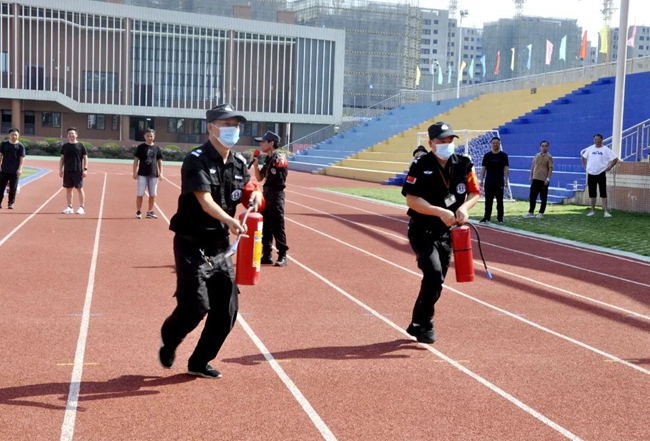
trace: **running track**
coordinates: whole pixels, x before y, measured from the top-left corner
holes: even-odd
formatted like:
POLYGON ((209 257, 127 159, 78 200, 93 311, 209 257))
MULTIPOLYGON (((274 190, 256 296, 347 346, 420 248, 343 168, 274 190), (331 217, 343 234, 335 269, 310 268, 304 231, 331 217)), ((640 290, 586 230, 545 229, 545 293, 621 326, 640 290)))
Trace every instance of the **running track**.
MULTIPOLYGON (((179 167, 166 166, 167 180, 159 184, 158 221, 134 219, 135 186, 128 164, 94 164, 86 183, 86 215, 61 215, 65 204, 57 173, 50 173, 22 188, 14 211, 0 210, 0 301, 0 333, 2 340, 0 391, 0 438, 8 440, 479 440, 650 440, 650 263, 526 237, 496 228, 480 228, 493 279, 488 281, 478 261, 476 282, 457 285, 452 268, 435 317, 439 340, 435 345, 420 345, 404 333, 421 278, 405 236, 407 218, 404 209, 324 192, 316 188, 366 184, 298 173, 291 174, 287 191, 286 224, 291 259, 288 268, 263 267, 260 286, 242 286, 240 319, 214 364, 225 376, 217 381, 185 376, 185 364, 199 333, 195 330, 180 347, 173 370, 164 370, 157 363, 160 324, 174 307, 173 254, 167 220, 174 213, 180 185, 179 167)), ((51 169, 54 162, 34 162, 38 166, 51 169)))

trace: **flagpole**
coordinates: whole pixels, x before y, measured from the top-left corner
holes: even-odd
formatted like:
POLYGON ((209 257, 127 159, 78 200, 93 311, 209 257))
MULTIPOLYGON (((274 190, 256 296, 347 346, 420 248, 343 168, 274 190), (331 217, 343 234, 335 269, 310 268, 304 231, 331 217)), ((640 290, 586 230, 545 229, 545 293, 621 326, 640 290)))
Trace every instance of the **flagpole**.
POLYGON ((621 0, 620 11, 619 36, 617 67, 615 86, 614 113, 614 117, 612 133, 612 150, 619 159, 621 156, 621 149, 623 124, 625 81, 627 57, 627 41, 622 45, 620 36, 624 35, 627 37, 628 20, 629 12, 629 0, 621 0))

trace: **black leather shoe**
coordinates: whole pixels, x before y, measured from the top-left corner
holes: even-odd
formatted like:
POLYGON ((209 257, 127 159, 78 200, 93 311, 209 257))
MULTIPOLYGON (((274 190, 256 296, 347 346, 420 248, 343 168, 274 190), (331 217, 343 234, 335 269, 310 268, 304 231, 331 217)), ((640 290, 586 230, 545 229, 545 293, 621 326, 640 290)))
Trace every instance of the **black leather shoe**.
POLYGON ((176 357, 175 350, 168 347, 161 343, 161 346, 159 350, 159 362, 163 367, 168 369, 172 367, 176 357))
POLYGON ((417 326, 412 323, 407 327, 406 332, 410 335, 416 337, 416 340, 421 343, 434 343, 437 339, 434 328, 428 329, 424 328, 421 326, 417 326))
POLYGON ((188 374, 190 375, 197 376, 210 379, 221 378, 222 374, 217 370, 213 368, 210 364, 206 364, 205 366, 201 367, 196 367, 188 366, 188 374))
POLYGON ((263 265, 271 265, 274 263, 272 257, 269 255, 263 255, 260 262, 263 265))
POLYGON ((283 267, 287 265, 288 263, 286 256, 279 256, 278 260, 274 263, 274 266, 279 267, 283 267))

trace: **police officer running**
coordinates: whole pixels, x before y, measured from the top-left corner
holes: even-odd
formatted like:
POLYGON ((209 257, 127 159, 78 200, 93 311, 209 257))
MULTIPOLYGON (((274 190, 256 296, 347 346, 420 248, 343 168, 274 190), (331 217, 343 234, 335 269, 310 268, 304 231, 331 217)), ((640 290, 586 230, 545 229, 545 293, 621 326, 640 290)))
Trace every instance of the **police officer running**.
POLYGON ((174 249, 177 282, 175 294, 177 306, 164 323, 161 331, 162 343, 159 353, 159 360, 163 367, 171 368, 174 362, 176 349, 188 333, 195 329, 207 314, 206 323, 196 347, 188 362, 188 374, 208 378, 220 378, 221 373, 208 364, 217 354, 234 325, 238 310, 238 291, 232 259, 227 253, 229 245, 229 233, 236 234, 244 232, 245 227, 234 217, 237 203, 251 201, 256 206, 260 205, 263 196, 259 190, 245 195, 243 190, 250 178, 244 157, 230 151, 239 139, 239 125, 247 120, 229 104, 221 104, 207 111, 206 115, 209 140, 189 153, 183 163, 181 171, 181 193, 179 197, 177 213, 171 218, 170 229, 175 232, 174 249))
POLYGON ((288 162, 285 154, 278 151, 280 138, 276 133, 268 131, 261 137, 253 138, 261 143, 262 151, 268 156, 260 171, 258 164, 258 157, 254 156, 252 163, 256 178, 260 182, 264 179, 263 189, 266 206, 263 212, 264 219, 263 226, 263 250, 260 264, 273 264, 272 255, 272 245, 274 237, 278 254, 278 258, 274 265, 282 267, 288 264, 286 254, 288 250, 284 223, 285 189, 288 170, 288 162))
POLYGON ((475 172, 470 158, 456 154, 453 138, 457 138, 450 125, 443 122, 437 122, 428 128, 430 152, 414 159, 411 165, 402 190, 409 208, 407 214, 411 217, 408 228, 408 236, 410 244, 416 255, 418 266, 423 274, 419 295, 414 305, 411 322, 406 331, 422 343, 432 343, 436 341, 436 337, 433 320, 435 304, 439 299, 450 262, 452 250, 450 230, 452 226, 465 223, 469 217, 468 212, 476 203, 481 195, 475 172))

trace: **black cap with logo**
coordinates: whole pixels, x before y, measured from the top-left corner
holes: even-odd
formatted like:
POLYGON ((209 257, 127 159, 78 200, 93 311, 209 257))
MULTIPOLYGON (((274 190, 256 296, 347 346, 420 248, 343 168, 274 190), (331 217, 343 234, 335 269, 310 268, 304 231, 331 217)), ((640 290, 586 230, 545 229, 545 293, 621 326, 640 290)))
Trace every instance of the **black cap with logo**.
POLYGON ((437 122, 428 127, 428 131, 429 139, 443 139, 449 137, 454 137, 458 138, 458 136, 454 134, 453 128, 448 124, 444 122, 437 122))
POLYGON ((219 104, 206 112, 206 118, 207 122, 211 122, 215 120, 223 120, 233 118, 237 118, 241 123, 245 123, 247 120, 241 113, 236 111, 232 105, 228 104, 219 104))

